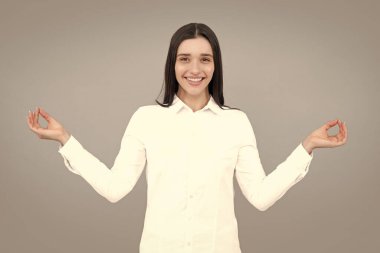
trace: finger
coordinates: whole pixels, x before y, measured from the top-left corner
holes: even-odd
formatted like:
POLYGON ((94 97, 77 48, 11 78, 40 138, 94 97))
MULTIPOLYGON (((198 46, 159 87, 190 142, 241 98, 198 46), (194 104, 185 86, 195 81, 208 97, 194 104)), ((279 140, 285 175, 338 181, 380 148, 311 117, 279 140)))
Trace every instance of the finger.
POLYGON ((342 121, 338 120, 339 127, 339 131, 338 135, 340 138, 341 139, 345 138, 344 137, 344 127, 342 121))
POLYGON ((36 107, 36 111, 37 123, 39 120, 39 107, 36 107))
POLYGON ((339 125, 339 133, 335 134, 337 135, 330 136, 328 137, 329 141, 329 145, 332 147, 337 147, 342 145, 345 144, 345 143, 347 139, 347 129, 343 121, 338 120, 337 122, 339 125))
POLYGON ((32 125, 33 127, 34 125, 34 113, 32 110, 30 113, 30 118, 32 125))
POLYGON ((35 111, 32 111, 32 117, 33 125, 36 125, 36 118, 35 111))
POLYGON ((40 109, 40 113, 44 119, 48 122, 52 121, 51 120, 51 116, 45 111, 41 108, 40 109))
POLYGON ((337 119, 335 120, 330 121, 325 124, 325 128, 328 129, 334 126, 338 123, 338 120, 337 119))
POLYGON ((339 121, 339 135, 342 140, 345 138, 346 134, 346 128, 343 122, 341 121, 339 121))
POLYGON ((338 136, 338 141, 339 145, 342 145, 346 143, 347 139, 347 128, 344 122, 340 122, 341 126, 338 136))
POLYGON ((30 129, 32 127, 31 114, 30 110, 28 113, 27 120, 27 122, 30 129))
POLYGON ((35 116, 35 112, 33 110, 31 113, 31 117, 33 128, 37 127, 36 126, 35 116))
POLYGON ((343 124, 344 132, 344 142, 346 142, 348 137, 348 133, 345 121, 343 124))
POLYGON ((33 118, 33 114, 30 110, 28 116, 28 122, 31 128, 33 128, 34 122, 33 118))
POLYGON ((38 118, 38 113, 37 112, 33 112, 33 122, 34 120, 33 125, 35 129, 36 127, 36 129, 40 127, 39 125, 38 118))
POLYGON ((35 125, 33 121, 33 116, 34 118, 33 112, 29 113, 31 114, 28 120, 28 124, 31 131, 37 134, 39 134, 38 129, 35 125))

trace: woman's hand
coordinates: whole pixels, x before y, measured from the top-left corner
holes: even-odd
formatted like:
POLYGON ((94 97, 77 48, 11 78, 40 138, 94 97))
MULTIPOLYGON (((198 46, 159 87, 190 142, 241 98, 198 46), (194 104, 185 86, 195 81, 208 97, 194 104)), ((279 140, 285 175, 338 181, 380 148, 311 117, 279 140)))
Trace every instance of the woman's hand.
POLYGON ((29 127, 40 139, 48 139, 57 141, 64 145, 68 139, 69 139, 70 135, 58 121, 52 117, 46 112, 41 108, 37 107, 35 112, 29 112, 27 119, 29 127), (48 123, 48 124, 46 128, 42 128, 39 124, 38 119, 39 121, 39 113, 48 123))
POLYGON ((347 127, 344 123, 337 119, 338 120, 333 120, 328 122, 322 126, 311 133, 302 143, 304 147, 310 154, 314 148, 330 148, 340 146, 347 142, 347 127), (339 133, 333 136, 328 136, 328 129, 338 124, 339 128, 339 133))

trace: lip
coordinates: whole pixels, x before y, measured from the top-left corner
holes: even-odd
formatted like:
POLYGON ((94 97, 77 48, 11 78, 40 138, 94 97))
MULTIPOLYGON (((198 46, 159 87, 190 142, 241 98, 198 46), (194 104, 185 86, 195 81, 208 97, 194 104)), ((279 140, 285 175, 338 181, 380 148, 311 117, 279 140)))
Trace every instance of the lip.
POLYGON ((198 86, 202 83, 205 78, 206 77, 201 77, 201 80, 197 82, 192 81, 187 78, 200 78, 198 77, 185 77, 186 81, 192 86, 198 86))

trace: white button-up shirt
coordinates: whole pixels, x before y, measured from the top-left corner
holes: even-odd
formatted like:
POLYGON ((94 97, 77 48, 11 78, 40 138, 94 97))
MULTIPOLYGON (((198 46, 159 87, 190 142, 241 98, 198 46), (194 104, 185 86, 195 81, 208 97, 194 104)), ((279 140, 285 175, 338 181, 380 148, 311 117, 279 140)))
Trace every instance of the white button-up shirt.
POLYGON ((59 153, 63 156, 66 167, 71 171, 81 176, 101 195, 111 202, 117 202, 129 193, 134 187, 146 165, 147 191, 147 206, 143 231, 140 244, 140 253, 240 253, 237 222, 234 211, 234 196, 233 179, 234 173, 242 192, 249 202, 263 212, 284 195, 287 190, 302 179, 306 174, 313 156, 308 153, 300 143, 290 155, 270 174, 266 175, 261 164, 253 130, 247 115, 241 110, 224 110, 219 107, 211 96, 206 106, 195 112, 175 95, 173 104, 166 108, 159 105, 148 105, 139 107, 131 117, 122 139, 120 149, 112 168, 110 169, 85 149, 72 135, 64 146, 59 145, 59 153))

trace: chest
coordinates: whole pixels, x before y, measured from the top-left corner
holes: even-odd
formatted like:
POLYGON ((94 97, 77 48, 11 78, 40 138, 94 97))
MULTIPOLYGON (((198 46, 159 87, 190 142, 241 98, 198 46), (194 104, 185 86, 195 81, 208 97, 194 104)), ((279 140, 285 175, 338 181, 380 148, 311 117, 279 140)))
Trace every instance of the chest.
POLYGON ((194 165, 198 163, 220 163, 226 165, 233 165, 236 161, 239 145, 239 135, 233 122, 221 117, 207 117, 204 115, 196 116, 185 116, 168 119, 163 118, 162 120, 148 123, 153 125, 147 136, 145 144, 148 162, 155 163, 182 162, 190 163, 194 165))

